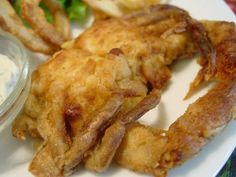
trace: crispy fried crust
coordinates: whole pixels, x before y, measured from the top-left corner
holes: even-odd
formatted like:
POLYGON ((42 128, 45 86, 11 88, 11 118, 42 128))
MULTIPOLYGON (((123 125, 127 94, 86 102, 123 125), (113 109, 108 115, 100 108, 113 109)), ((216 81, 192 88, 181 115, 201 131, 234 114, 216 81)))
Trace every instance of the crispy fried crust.
POLYGON ((170 127, 168 131, 159 130, 151 127, 138 124, 133 125, 128 129, 118 150, 116 153, 116 160, 119 164, 135 171, 150 173, 156 176, 165 176, 168 170, 183 163, 198 153, 209 141, 213 137, 221 131, 231 120, 235 118, 236 98, 236 75, 232 78, 229 78, 216 86, 204 96, 189 106, 185 114, 178 118, 170 127))
POLYGON ((114 154, 119 146, 124 136, 126 127, 120 122, 116 122, 111 125, 105 132, 104 136, 102 138, 101 142, 96 145, 94 149, 92 149, 87 153, 85 158, 84 161, 86 169, 97 172, 102 172, 106 170, 109 166, 113 159, 114 155, 114 154))
POLYGON ((117 151, 115 156, 115 160, 121 165, 132 170, 137 171, 143 173, 148 173, 151 171, 157 166, 160 159, 161 155, 164 151, 167 143, 168 138, 166 134, 166 131, 157 129, 137 123, 133 123, 128 127, 125 135, 120 146, 117 151))
POLYGON ((206 95, 199 99, 194 103, 190 105, 185 114, 179 118, 176 122, 171 125, 168 132, 169 139, 167 149, 163 155, 161 159, 160 164, 157 168, 157 171, 167 170, 183 163, 187 160, 191 158, 201 150, 209 141, 213 137, 217 134, 233 119, 235 115, 236 99, 236 78, 234 75, 233 78, 229 78, 223 81, 212 89, 206 95))
POLYGON ((0 3, 0 27, 4 30, 9 32, 17 37, 22 41, 25 46, 32 50, 36 52, 41 52, 47 54, 51 54, 55 52, 55 48, 53 45, 49 44, 46 42, 36 33, 33 30, 26 28, 21 20, 17 15, 13 8, 7 0, 1 0, 0 3))
POLYGON ((159 103, 161 94, 159 90, 153 90, 150 94, 143 98, 136 106, 126 113, 120 113, 115 120, 115 122, 109 127, 106 130, 100 144, 98 143, 94 150, 91 151, 89 155, 85 160, 85 165, 87 169, 93 170, 99 172, 105 171, 109 166, 113 158, 118 147, 119 147, 124 135, 127 126, 140 118, 147 112, 155 107, 159 103))
POLYGON ((58 177, 62 177, 64 176, 62 170, 58 168, 53 159, 51 154, 51 150, 48 144, 43 144, 40 148, 35 155, 35 156, 29 167, 30 172, 35 176, 40 177, 51 177, 53 176, 58 177))
MULTIPOLYGON (((137 124, 131 125, 118 152, 117 161, 125 167, 142 172, 152 173, 157 176, 165 176, 168 170, 182 163, 192 157, 203 147, 219 128, 225 127, 235 114, 235 78, 233 65, 226 64, 228 75, 223 81, 215 72, 221 73, 218 66, 223 65, 224 61, 234 58, 234 46, 230 47, 227 42, 234 40, 227 40, 217 51, 218 58, 214 58, 215 51, 204 27, 201 23, 191 19, 185 11, 171 5, 161 5, 118 19, 113 19, 97 22, 80 37, 76 39, 74 44, 56 54, 45 63, 38 67, 33 75, 31 91, 24 108, 24 114, 34 120, 39 134, 44 139, 44 143, 34 158, 30 168, 36 176, 59 176, 72 172, 83 159, 88 168, 97 171, 102 171, 108 167, 120 143, 125 132, 126 126, 134 121, 159 102, 159 90, 164 87, 170 76, 170 72, 167 66, 175 60, 187 56, 200 52, 205 59, 200 61, 206 71, 202 75, 219 78, 221 82, 206 95, 191 105, 183 116, 182 116, 171 126, 167 132, 137 124), (44 165, 42 159, 50 164, 49 168, 44 165), (134 150, 140 152, 139 156, 134 156, 134 150), (153 152, 154 156, 150 157, 149 151, 153 152), (155 87, 157 91, 150 92, 155 87), (147 139, 141 135, 148 135, 147 139), (230 53, 230 58, 226 55, 230 53)), ((28 124, 23 115, 15 125, 13 131, 22 138, 28 130, 24 124, 28 124)))
POLYGON ((30 136, 35 138, 39 138, 41 137, 38 132, 37 127, 37 122, 33 119, 24 113, 22 113, 20 117, 17 118, 14 122, 12 126, 12 132, 13 136, 22 140, 25 140, 27 135, 29 134, 30 136))
MULTIPOLYGON (((22 0, 22 5, 21 3, 22 9, 22 15, 23 17, 40 36, 45 40, 54 45, 54 46, 59 48, 65 41, 68 36, 68 34, 67 30, 65 31, 62 30, 62 27, 58 27, 57 19, 56 22, 57 28, 54 27, 54 26, 47 22, 47 21, 42 10, 41 8, 40 10, 39 4, 41 0, 22 0)), ((70 28, 69 27, 69 22, 67 18, 65 13, 61 14, 60 12, 62 12, 62 7, 58 4, 59 2, 52 0, 48 0, 51 1, 46 3, 51 5, 49 7, 52 9, 52 4, 57 3, 56 7, 57 6, 60 17, 64 17, 61 19, 67 23, 63 24, 59 23, 62 25, 66 25, 66 29, 70 28)))
POLYGON ((236 45, 236 31, 235 24, 233 23, 225 22, 207 21, 203 21, 203 24, 206 29, 208 35, 215 48, 216 54, 214 64, 208 63, 206 63, 203 58, 199 62, 199 63, 202 67, 202 68, 199 72, 194 81, 191 83, 190 88, 185 98, 188 98, 195 93, 197 89, 201 86, 204 81, 209 81, 214 79, 216 80, 220 80, 228 77, 232 74, 236 72, 236 55, 235 51, 236 45), (211 74, 209 76, 209 73, 213 73, 211 74))
MULTIPOLYGON (((114 1, 106 0, 84 0, 84 2, 88 4, 92 9, 95 14, 97 14, 98 13, 100 14, 98 18, 97 17, 96 15, 95 15, 96 19, 103 19, 105 19, 100 17, 102 16, 106 18, 113 17, 120 17, 126 14, 136 10, 142 9, 146 7, 160 3, 160 1, 161 0, 134 0, 136 1, 130 0, 112 0, 114 1)), ((162 0, 161 2, 165 2, 165 0, 162 0)))
POLYGON ((101 110, 94 112, 97 113, 93 115, 94 117, 92 121, 88 123, 88 125, 78 132, 76 132, 76 134, 73 138, 73 142, 70 149, 66 154, 65 159, 65 164, 64 168, 65 172, 69 172, 80 163, 83 158, 85 152, 86 152, 98 141, 96 141, 98 137, 100 129, 108 122, 119 109, 123 103, 124 99, 123 95, 112 95, 112 96, 107 102, 101 109, 101 110))
MULTIPOLYGON (((141 91, 137 86, 137 91, 134 89, 130 91, 131 85, 129 84, 135 83, 135 85, 142 85, 143 83, 137 80, 133 80, 130 70, 127 63, 123 57, 110 54, 102 57, 77 49, 67 49, 57 53, 48 61, 42 65, 33 73, 31 91, 25 105, 24 112, 25 116, 32 117, 37 126, 37 131, 44 140, 44 144, 34 158, 30 168, 35 175, 53 175, 57 176, 58 172, 54 172, 49 169, 41 170, 44 166, 44 162, 48 160, 51 166, 55 165, 55 169, 59 169, 61 174, 68 173, 79 164, 83 158, 85 153, 96 143, 101 127, 106 128, 115 113, 119 111, 124 101, 124 97, 129 98, 143 96, 147 90, 141 91), (51 155, 44 161, 41 160, 45 158, 45 154, 51 155)), ((13 133, 20 138, 25 138, 26 132, 31 134, 28 128, 28 123, 24 116, 21 116, 15 123, 13 127, 13 133)), ((139 99, 130 103, 135 105, 139 99)), ((130 101, 127 98, 127 103, 130 101)))

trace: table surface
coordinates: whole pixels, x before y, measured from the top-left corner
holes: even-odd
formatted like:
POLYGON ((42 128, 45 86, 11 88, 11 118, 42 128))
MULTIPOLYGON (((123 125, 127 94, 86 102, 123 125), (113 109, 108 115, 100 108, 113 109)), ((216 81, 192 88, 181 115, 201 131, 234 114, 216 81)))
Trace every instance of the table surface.
POLYGON ((220 172, 217 176, 218 177, 236 177, 236 147, 235 149, 231 156, 220 172))

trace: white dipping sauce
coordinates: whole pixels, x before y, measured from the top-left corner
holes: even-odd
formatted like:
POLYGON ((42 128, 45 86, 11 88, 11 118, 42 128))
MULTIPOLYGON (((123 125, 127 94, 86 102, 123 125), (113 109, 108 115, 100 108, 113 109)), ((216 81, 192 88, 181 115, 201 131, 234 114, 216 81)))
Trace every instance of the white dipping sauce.
POLYGON ((11 93, 15 86, 18 78, 18 69, 15 63, 8 58, 7 56, 0 54, 0 104, 4 103, 3 102, 8 96, 11 93))

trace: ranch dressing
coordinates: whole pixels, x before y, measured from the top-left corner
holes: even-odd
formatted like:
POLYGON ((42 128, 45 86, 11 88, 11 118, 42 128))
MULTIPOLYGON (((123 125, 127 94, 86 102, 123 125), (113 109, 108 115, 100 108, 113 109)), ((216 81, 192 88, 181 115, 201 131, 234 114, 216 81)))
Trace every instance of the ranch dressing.
POLYGON ((3 102, 8 96, 11 93, 15 86, 17 81, 18 73, 18 69, 15 63, 12 61, 6 56, 2 54, 0 54, 0 106, 3 102))

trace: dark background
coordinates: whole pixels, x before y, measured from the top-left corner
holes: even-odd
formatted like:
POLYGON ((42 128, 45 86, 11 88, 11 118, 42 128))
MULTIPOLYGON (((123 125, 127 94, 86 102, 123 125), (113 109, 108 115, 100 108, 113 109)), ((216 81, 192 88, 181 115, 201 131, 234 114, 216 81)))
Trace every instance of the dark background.
POLYGON ((236 177, 236 148, 230 158, 220 172, 217 176, 218 177, 236 177))

